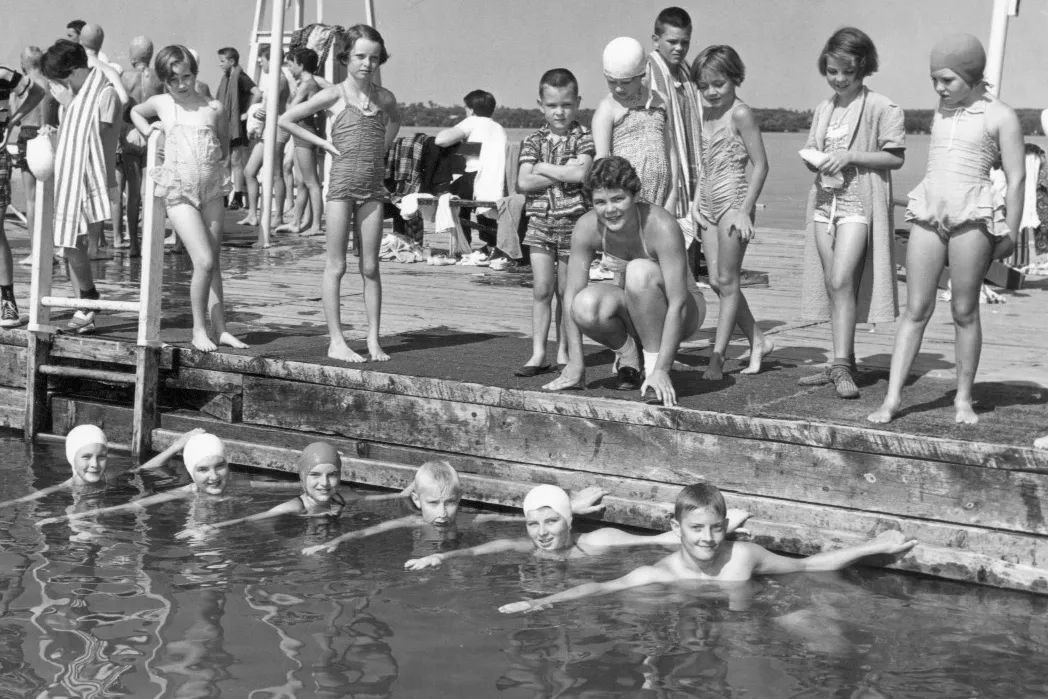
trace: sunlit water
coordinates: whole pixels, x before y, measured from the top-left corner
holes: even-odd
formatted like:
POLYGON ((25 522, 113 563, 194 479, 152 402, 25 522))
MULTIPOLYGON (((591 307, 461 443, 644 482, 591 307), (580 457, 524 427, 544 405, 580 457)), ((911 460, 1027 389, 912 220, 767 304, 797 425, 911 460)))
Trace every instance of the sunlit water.
MULTIPOLYGON (((864 570, 834 576, 765 578, 730 596, 647 591, 580 602, 524 616, 506 617, 496 611, 505 602, 558 590, 585 580, 610 578, 662 554, 643 550, 564 566, 506 556, 448 562, 440 570, 404 572, 403 561, 434 549, 409 531, 392 532, 317 558, 300 554, 303 547, 404 513, 399 504, 355 507, 333 524, 292 517, 187 541, 174 538, 188 524, 241 516, 292 497, 295 491, 244 494, 214 507, 174 501, 143 512, 106 515, 89 524, 33 524, 42 517, 124 502, 140 493, 166 490, 186 482, 179 465, 137 478, 120 474, 128 460, 112 456, 108 489, 92 498, 62 493, 0 512, 0 697, 249 697, 255 699, 326 697, 843 697, 1036 697, 1048 695, 1046 598, 864 570)), ((16 440, 1 441, 0 500, 65 480, 69 472, 59 445, 28 447, 16 440)), ((505 524, 460 532, 460 544, 523 534, 521 525, 505 524)), ((266 476, 239 474, 241 482, 266 476)))

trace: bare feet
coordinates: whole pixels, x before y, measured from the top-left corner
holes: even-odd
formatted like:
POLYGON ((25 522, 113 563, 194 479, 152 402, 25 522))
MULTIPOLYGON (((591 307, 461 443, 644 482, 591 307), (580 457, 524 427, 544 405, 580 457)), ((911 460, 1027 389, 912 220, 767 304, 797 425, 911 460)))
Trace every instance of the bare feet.
POLYGON ((299 222, 291 222, 289 223, 285 223, 278 226, 274 229, 274 233, 289 232, 298 232, 299 226, 299 222))
POLYGON ((974 410, 971 401, 955 401, 956 414, 955 417, 955 422, 961 424, 974 425, 978 423, 979 419, 974 410))
POLYGON ((218 344, 227 346, 238 349, 244 349, 249 348, 249 345, 240 340, 227 331, 226 331, 219 334, 218 344))
POLYGON ((260 223, 257 218, 254 214, 247 214, 244 218, 237 222, 237 225, 256 226, 260 223))
POLYGON ((351 350, 347 345, 343 344, 340 345, 330 344, 327 354, 328 358, 351 363, 362 363, 368 360, 351 350))
POLYGON ((211 340, 206 331, 201 331, 193 330, 191 343, 195 349, 204 352, 212 352, 217 349, 217 345, 211 340))
POLYGON ((380 362, 389 361, 390 357, 379 345, 377 342, 373 342, 369 340, 368 343, 368 350, 371 361, 380 362))
POLYGON ((711 356, 708 367, 703 375, 703 379, 713 381, 720 381, 723 377, 723 371, 724 359, 721 354, 714 352, 711 356))
POLYGON ((764 357, 771 353, 775 348, 773 341, 762 335, 759 348, 751 349, 748 367, 738 373, 747 375, 758 374, 761 370, 761 365, 764 357))
POLYGON ((876 411, 868 416, 867 420, 876 424, 886 424, 894 419, 900 407, 899 401, 892 401, 886 398, 881 407, 876 411))
POLYGON ((324 231, 319 227, 309 226, 311 227, 299 229, 298 234, 302 237, 310 237, 323 235, 324 231))

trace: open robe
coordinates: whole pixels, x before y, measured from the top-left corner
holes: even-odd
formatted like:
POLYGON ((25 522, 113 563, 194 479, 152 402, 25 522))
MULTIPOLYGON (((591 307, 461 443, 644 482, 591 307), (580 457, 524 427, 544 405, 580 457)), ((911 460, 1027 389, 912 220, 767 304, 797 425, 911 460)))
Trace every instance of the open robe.
MULTIPOLYGON (((857 296, 856 323, 892 322, 898 316, 898 306, 891 174, 888 170, 857 167, 856 183, 864 211, 871 219, 868 235, 868 243, 857 296)), ((864 87, 860 114, 856 120, 850 140, 849 150, 868 152, 905 149, 904 115, 901 108, 886 97, 864 87)), ((830 302, 825 286, 823 269, 815 242, 815 224, 813 219, 817 178, 810 191, 807 203, 802 302, 803 319, 823 321, 830 319, 830 302)), ((812 125, 805 147, 824 151, 826 132, 834 103, 832 98, 819 104, 814 113, 812 125)))
POLYGON ((679 80, 657 50, 649 54, 647 72, 651 87, 665 99, 672 137, 672 141, 677 157, 678 166, 677 189, 677 210, 673 212, 678 219, 689 218, 694 195, 694 186, 698 183, 701 158, 702 122, 702 107, 697 89, 690 79, 688 64, 684 61, 679 69, 684 78, 679 80), (684 91, 688 105, 683 105, 677 87, 678 83, 684 91))
POLYGON ((66 110, 60 127, 55 158, 54 243, 56 247, 75 248, 77 236, 86 235, 88 224, 109 219, 110 205, 107 187, 107 176, 100 131, 99 103, 102 91, 109 83, 100 70, 92 69, 83 85, 66 110))

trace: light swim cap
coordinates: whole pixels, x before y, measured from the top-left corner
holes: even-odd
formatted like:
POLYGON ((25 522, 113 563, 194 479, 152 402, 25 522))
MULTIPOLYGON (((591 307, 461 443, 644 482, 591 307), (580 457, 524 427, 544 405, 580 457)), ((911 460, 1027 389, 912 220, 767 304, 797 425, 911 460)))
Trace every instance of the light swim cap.
POLYGON ((191 471, 206 460, 216 457, 226 460, 226 452, 224 444, 221 439, 210 433, 196 434, 187 441, 182 453, 182 458, 187 471, 191 471))
POLYGON ((934 72, 944 69, 950 69, 962 78, 969 86, 973 86, 983 79, 986 63, 986 57, 984 49, 980 41, 970 34, 961 33, 948 36, 938 41, 932 50, 930 58, 930 71, 934 72))
POLYGON ((314 442, 307 446, 301 453, 296 462, 296 466, 301 482, 305 483, 305 478, 314 467, 319 465, 330 464, 341 470, 341 458, 337 450, 327 442, 314 442))
POLYGON ((554 485, 543 484, 535 487, 526 495, 522 507, 525 514, 543 507, 550 507, 570 525, 572 521, 572 512, 570 498, 564 490, 554 485))
POLYGON ((603 51, 603 68, 605 76, 612 79, 630 79, 644 74, 646 69, 646 55, 643 47, 639 41, 630 37, 619 37, 608 43, 603 51))
POLYGON ((107 439, 103 431, 95 425, 85 424, 74 428, 67 434, 65 442, 65 449, 68 462, 72 466, 79 451, 86 447, 98 444, 108 445, 107 439))

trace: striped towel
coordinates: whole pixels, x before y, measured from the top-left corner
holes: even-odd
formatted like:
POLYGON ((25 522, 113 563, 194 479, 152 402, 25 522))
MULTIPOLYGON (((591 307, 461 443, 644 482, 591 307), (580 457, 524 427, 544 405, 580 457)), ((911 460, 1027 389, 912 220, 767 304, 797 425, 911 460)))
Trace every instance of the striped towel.
POLYGON ((87 233, 87 224, 104 220, 110 217, 110 205, 107 188, 107 179, 100 132, 98 106, 101 92, 109 83, 98 68, 91 70, 86 81, 67 109, 59 132, 55 163, 54 245, 70 249, 76 246, 77 237, 87 233))
POLYGON ((678 164, 678 196, 676 218, 690 218, 691 206, 694 196, 691 179, 691 169, 697 174, 701 159, 702 119, 702 108, 697 89, 690 80, 688 65, 685 60, 679 70, 684 80, 678 80, 658 51, 652 51, 649 55, 647 71, 651 87, 663 97, 668 108, 669 126, 673 132, 673 145, 676 151, 678 164), (682 87, 689 105, 682 105, 677 90, 677 85, 682 87), (689 140, 693 144, 694 152, 689 152, 689 140))

